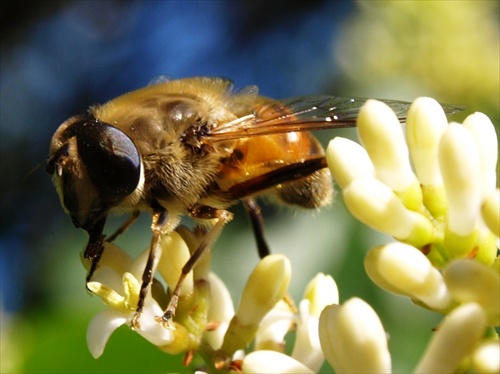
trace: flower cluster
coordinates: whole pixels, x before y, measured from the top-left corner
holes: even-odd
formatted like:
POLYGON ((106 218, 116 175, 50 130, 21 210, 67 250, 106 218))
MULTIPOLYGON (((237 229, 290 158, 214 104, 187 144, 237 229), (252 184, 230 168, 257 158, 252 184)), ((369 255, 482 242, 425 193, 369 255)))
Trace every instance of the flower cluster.
MULTIPOLYGON (((343 197, 347 208, 358 220, 375 229, 392 236, 399 241, 371 249, 365 259, 365 268, 370 278, 382 288, 399 295, 410 297, 416 304, 447 315, 415 372, 454 372, 461 365, 476 371, 495 372, 500 369, 500 345, 493 326, 500 326, 500 280, 497 244, 499 237, 499 192, 496 188, 496 167, 498 155, 498 140, 492 123, 484 114, 476 113, 467 117, 463 124, 448 123, 443 109, 434 99, 420 97, 410 106, 406 123, 406 137, 394 112, 382 102, 369 100, 361 110, 357 122, 358 132, 362 146, 348 139, 338 138, 331 141, 327 150, 328 163, 334 177, 343 191, 343 197)), ((388 372, 389 366, 380 366, 385 353, 369 368, 388 372)), ((330 314, 341 314, 332 306, 330 314)))
MULTIPOLYGON (((140 319, 141 327, 134 330, 162 350, 171 354, 186 352, 186 365, 195 351, 206 360, 207 368, 222 371, 234 370, 246 372, 316 372, 325 361, 319 342, 318 327, 319 315, 327 305, 338 303, 338 292, 332 277, 319 274, 309 283, 297 308, 287 293, 291 277, 291 265, 284 255, 270 255, 261 260, 250 276, 244 289, 236 312, 226 286, 209 268, 210 253, 206 253, 184 284, 174 320, 167 326, 155 321, 155 317, 163 315, 162 308, 168 300, 168 293, 156 279, 146 300, 145 307, 140 319), (285 354, 285 336, 292 330, 296 331, 295 347, 290 357, 285 354), (244 350, 254 341, 253 352, 245 355, 244 350)), ((140 287, 140 279, 147 260, 147 250, 134 261, 121 249, 110 243, 105 243, 105 251, 92 281, 88 283, 89 290, 100 297, 109 308, 97 314, 88 326, 87 341, 90 352, 96 359, 102 354, 106 344, 113 331, 123 324, 130 325, 135 313, 140 287)), ((191 251, 196 249, 199 237, 183 226, 162 239, 162 255, 157 269, 171 290, 175 285, 181 270, 191 251)))
POLYGON ((491 267, 496 258, 499 229, 499 193, 496 189, 496 166, 498 154, 498 142, 492 122, 484 114, 476 113, 468 117, 463 125, 455 123, 448 124, 444 111, 435 100, 421 97, 412 104, 407 116, 406 139, 395 113, 384 103, 369 99, 359 114, 357 124, 362 146, 345 138, 336 138, 330 142, 327 152, 328 162, 335 179, 343 191, 344 202, 351 213, 362 222, 403 242, 422 250, 436 267, 440 268, 455 258, 474 258, 491 267), (411 167, 411 163, 416 167, 414 172, 411 167))
MULTIPOLYGON (((500 343, 494 327, 500 325, 500 278, 497 248, 499 221, 499 197, 496 182, 497 139, 492 124, 486 116, 477 113, 467 118, 463 124, 448 124, 442 108, 433 100, 421 97, 411 107, 407 116, 406 141, 400 124, 394 113, 383 103, 369 100, 361 110, 358 119, 358 128, 363 146, 342 138, 332 140, 327 150, 328 163, 334 177, 342 189, 345 204, 356 218, 374 228, 395 237, 398 241, 370 249, 365 260, 366 271, 374 282, 388 291, 411 298, 416 304, 445 315, 414 372, 418 373, 468 371, 496 373, 500 370, 500 343)), ((134 330, 166 353, 186 353, 185 364, 197 353, 205 360, 205 371, 256 373, 311 373, 319 371, 326 359, 337 372, 390 372, 392 368, 386 333, 376 312, 363 300, 354 297, 340 305, 338 288, 332 277, 320 273, 306 286, 302 300, 296 305, 287 293, 291 278, 291 264, 284 255, 269 255, 258 263, 248 280, 236 308, 223 281, 210 271, 210 250, 205 253, 183 283, 175 317, 168 327, 154 319, 161 316, 186 262, 199 244, 204 232, 180 227, 160 240, 162 253, 157 269, 163 280, 155 279, 146 300, 140 328, 134 330)), ((106 243, 104 254, 88 288, 110 307, 95 316, 89 325, 87 339, 93 357, 100 357, 111 334, 118 326, 131 323, 139 297, 140 281, 147 259, 147 251, 134 260, 114 244, 106 243)))
MULTIPOLYGON (((100 297, 109 308, 98 314, 92 319, 87 332, 87 341, 90 352, 96 358, 101 355, 112 332, 120 326, 126 324, 130 326, 137 307, 142 276, 148 256, 148 249, 134 260, 123 250, 111 243, 105 243, 105 250, 92 279, 87 285, 89 290, 100 297)), ((155 279, 145 301, 145 305, 140 320, 140 328, 135 330, 146 339, 166 352, 173 354, 189 351, 198 347, 207 323, 208 307, 206 302, 208 290, 207 284, 212 276, 209 272, 207 264, 202 260, 196 271, 189 274, 182 286, 179 318, 173 321, 171 328, 164 328, 161 323, 155 321, 155 316, 161 316, 168 300, 168 294, 159 281, 155 279), (189 313, 182 313, 192 307, 189 313)), ((158 270, 170 290, 174 288, 181 273, 182 267, 189 258, 190 254, 186 241, 180 234, 186 235, 186 240, 196 241, 195 235, 187 230, 180 230, 168 236, 163 236, 161 244, 163 261, 158 262, 158 270)), ((84 265, 88 266, 86 259, 84 265)))

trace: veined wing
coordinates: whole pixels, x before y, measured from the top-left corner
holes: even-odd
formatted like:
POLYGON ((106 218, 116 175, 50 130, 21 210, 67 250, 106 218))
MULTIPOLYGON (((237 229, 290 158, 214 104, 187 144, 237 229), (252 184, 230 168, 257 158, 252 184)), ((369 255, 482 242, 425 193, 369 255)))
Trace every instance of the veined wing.
MULTIPOLYGON (((250 114, 208 130, 204 135, 210 141, 220 141, 298 131, 308 131, 352 127, 356 127, 356 119, 360 109, 368 99, 360 98, 325 96, 304 96, 274 101, 268 101, 258 107, 250 114)), ((393 110, 400 121, 404 123, 411 102, 392 100, 380 100, 387 104, 393 110)), ((451 105, 442 105, 447 114, 457 113, 465 108, 451 105)))

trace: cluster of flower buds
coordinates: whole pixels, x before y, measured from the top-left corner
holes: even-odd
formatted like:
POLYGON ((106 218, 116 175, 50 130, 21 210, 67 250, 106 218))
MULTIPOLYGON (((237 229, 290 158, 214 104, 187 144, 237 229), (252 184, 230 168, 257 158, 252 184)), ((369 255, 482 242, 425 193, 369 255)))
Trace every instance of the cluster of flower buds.
MULTIPOLYGON (((478 113, 469 116, 463 124, 448 124, 444 111, 434 99, 422 98, 415 101, 407 115, 406 140, 401 126, 393 111, 382 103, 370 99, 357 117, 362 146, 343 137, 332 140, 327 150, 328 163, 334 177, 342 189, 345 203, 350 212, 363 223, 392 236, 399 241, 370 249, 365 260, 366 271, 374 282, 390 292, 409 297, 418 305, 446 315, 416 368, 415 373, 469 371, 496 373, 500 370, 500 342, 493 326, 500 326, 500 278, 497 248, 499 233, 499 195, 496 186, 497 139, 493 126, 487 117, 478 113)), ((157 322, 155 317, 161 316, 183 268, 205 233, 180 227, 160 240, 162 253, 157 269, 167 287, 156 278, 147 297, 137 333, 169 354, 186 353, 186 365, 196 352, 204 359, 207 371, 255 373, 317 373, 326 359, 337 372, 391 372, 391 357, 387 343, 387 335, 375 311, 360 298, 352 298, 340 305, 337 286, 330 276, 319 274, 307 285, 303 298, 296 306, 287 293, 292 271, 289 261, 284 255, 269 255, 259 262, 247 281, 236 309, 224 282, 210 271, 210 250, 205 253, 183 283, 174 320, 167 325, 157 322), (290 331, 295 331, 292 350, 287 337, 290 331)), ((104 254, 88 288, 110 307, 95 316, 89 325, 87 337, 89 349, 94 357, 100 357, 112 332, 122 324, 130 324, 136 311, 142 275, 148 256, 147 251, 134 260, 114 244, 106 243, 104 254)))
MULTIPOLYGON (((345 205, 358 220, 375 229, 392 236, 399 241, 371 249, 365 259, 365 268, 370 278, 382 288, 399 295, 410 297, 416 304, 446 315, 415 372, 453 372, 460 369, 497 373, 500 368, 500 344, 493 326, 500 326, 500 279, 498 253, 500 201, 496 185, 496 169, 498 154, 498 142, 494 127, 488 117, 480 113, 469 115, 462 124, 448 123, 442 107, 432 98, 419 98, 412 105, 407 116, 406 137, 396 115, 382 102, 369 100, 361 110, 357 122, 358 132, 362 145, 341 137, 331 141, 327 150, 327 159, 334 178, 342 189, 345 205)), ((385 345, 370 370, 388 372, 387 356, 385 345)), ((332 308, 331 315, 340 315, 341 311, 332 308)), ((343 358, 353 351, 347 347, 343 358)), ((361 329, 368 340, 368 329, 361 329)), ((367 371, 358 366, 358 371, 367 371)))
POLYGON ((328 163, 335 179, 343 191, 344 202, 351 213, 362 222, 403 242, 422 250, 436 267, 441 268, 451 260, 458 258, 474 258, 489 266, 495 261, 497 254, 497 239, 499 235, 499 192, 496 188, 496 166, 498 155, 498 141, 493 124, 484 114, 476 113, 467 117, 463 124, 453 123, 448 124, 444 111, 435 100, 428 98, 419 98, 412 105, 407 115, 406 140, 401 126, 394 112, 384 103, 370 99, 360 111, 357 123, 361 145, 345 138, 336 138, 330 142, 327 151, 328 163))
MULTIPOLYGON (((327 305, 338 303, 338 292, 332 277, 319 274, 310 282, 297 309, 292 299, 287 294, 291 276, 291 264, 284 255, 269 255, 260 261, 250 276, 240 298, 238 307, 235 311, 231 297, 225 285, 215 274, 210 272, 210 252, 206 253, 184 283, 174 319, 168 326, 155 321, 155 317, 163 315, 162 308, 168 303, 168 289, 173 289, 183 266, 190 254, 197 246, 200 236, 181 226, 174 232, 162 239, 162 256, 158 265, 158 270, 168 287, 166 291, 156 278, 140 318, 140 328, 134 330, 166 353, 174 354, 186 352, 186 365, 196 351, 206 360, 207 368, 221 371, 236 370, 250 373, 283 371, 285 367, 290 372, 314 372, 320 369, 325 359, 319 342, 318 327, 319 315, 327 305), (285 355, 285 335, 296 330, 295 347, 291 356, 285 355), (243 352, 253 342, 253 353, 243 352)), ((139 296, 141 274, 147 260, 147 250, 134 261, 125 251, 110 243, 106 243, 104 254, 91 282, 87 285, 90 291, 99 296, 109 308, 97 314, 88 326, 87 341, 90 352, 96 359, 102 354, 109 338, 115 329, 124 324, 130 325, 135 313, 139 296)))

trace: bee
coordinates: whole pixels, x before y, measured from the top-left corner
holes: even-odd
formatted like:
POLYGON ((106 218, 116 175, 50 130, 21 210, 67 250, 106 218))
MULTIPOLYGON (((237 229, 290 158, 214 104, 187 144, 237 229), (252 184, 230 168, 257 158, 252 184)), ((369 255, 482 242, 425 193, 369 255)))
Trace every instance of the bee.
MULTIPOLYGON (((115 239, 144 210, 152 215, 152 239, 148 260, 143 274, 140 295, 132 327, 140 328, 139 320, 160 254, 159 238, 175 229, 184 215, 190 216, 196 221, 209 223, 205 236, 183 269, 181 277, 160 322, 167 323, 174 315, 182 282, 206 248, 210 246, 233 216, 227 208, 241 201, 249 214, 261 258, 270 252, 262 229, 262 216, 256 198, 267 196, 276 202, 308 209, 316 209, 331 204, 333 194, 332 181, 321 144, 310 131, 355 126, 356 115, 365 100, 327 96, 309 96, 275 100, 258 95, 254 86, 233 94, 231 81, 220 78, 196 77, 157 83, 120 96, 102 105, 93 106, 84 114, 70 118, 59 126, 51 141, 46 170, 52 177, 63 207, 70 216, 74 225, 85 230, 90 236, 83 255, 92 262, 87 278, 89 282, 104 250, 104 227, 109 214, 116 211, 132 212, 131 218, 107 241, 115 239)), ((410 103, 385 101, 403 121, 410 103)))

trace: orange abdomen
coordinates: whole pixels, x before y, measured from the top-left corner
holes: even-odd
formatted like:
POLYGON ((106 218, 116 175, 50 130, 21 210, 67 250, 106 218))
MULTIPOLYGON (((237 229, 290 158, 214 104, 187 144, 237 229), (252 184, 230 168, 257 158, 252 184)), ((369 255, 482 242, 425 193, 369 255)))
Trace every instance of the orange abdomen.
MULTIPOLYGON (((235 185, 258 178, 267 173, 285 166, 324 156, 324 150, 320 143, 310 132, 291 132, 289 133, 268 135, 238 140, 232 154, 222 160, 222 168, 219 174, 218 183, 221 190, 228 190, 235 185)), ((266 195, 272 195, 283 203, 301 206, 307 208, 315 208, 329 204, 332 196, 331 178, 327 169, 321 169, 306 177, 297 179, 291 174, 289 182, 276 184, 271 191, 266 191, 266 195)))

